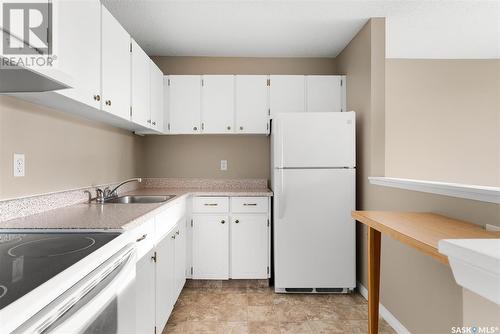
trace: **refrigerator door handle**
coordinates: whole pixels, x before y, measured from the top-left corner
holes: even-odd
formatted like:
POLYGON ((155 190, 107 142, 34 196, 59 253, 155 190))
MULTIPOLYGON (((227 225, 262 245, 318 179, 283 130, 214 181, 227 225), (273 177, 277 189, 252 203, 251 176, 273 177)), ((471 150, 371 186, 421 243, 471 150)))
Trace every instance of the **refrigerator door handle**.
POLYGON ((280 192, 277 198, 279 199, 278 202, 278 217, 279 219, 283 218, 285 211, 285 205, 286 201, 285 194, 285 181, 284 172, 285 172, 282 168, 280 171, 280 192))

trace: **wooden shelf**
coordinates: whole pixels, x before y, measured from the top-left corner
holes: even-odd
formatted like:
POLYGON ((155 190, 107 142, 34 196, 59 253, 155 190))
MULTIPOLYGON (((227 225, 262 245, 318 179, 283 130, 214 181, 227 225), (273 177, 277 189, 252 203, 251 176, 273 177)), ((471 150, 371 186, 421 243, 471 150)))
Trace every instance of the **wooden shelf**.
POLYGON ((352 217, 356 220, 374 229, 414 248, 430 256, 443 263, 448 264, 448 257, 438 252, 438 242, 442 239, 462 239, 485 238, 500 238, 500 232, 487 231, 478 225, 432 213, 395 212, 385 211, 352 211, 352 217))

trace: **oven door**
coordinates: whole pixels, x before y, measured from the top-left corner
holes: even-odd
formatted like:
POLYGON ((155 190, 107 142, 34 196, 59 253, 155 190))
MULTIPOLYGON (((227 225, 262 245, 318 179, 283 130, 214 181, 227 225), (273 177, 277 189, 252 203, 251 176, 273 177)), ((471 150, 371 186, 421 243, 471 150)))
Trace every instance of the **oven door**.
POLYGON ((62 295, 52 302, 14 332, 15 333, 86 333, 101 333, 105 334, 120 333, 133 333, 135 328, 135 246, 131 244, 125 247, 85 277, 62 295))

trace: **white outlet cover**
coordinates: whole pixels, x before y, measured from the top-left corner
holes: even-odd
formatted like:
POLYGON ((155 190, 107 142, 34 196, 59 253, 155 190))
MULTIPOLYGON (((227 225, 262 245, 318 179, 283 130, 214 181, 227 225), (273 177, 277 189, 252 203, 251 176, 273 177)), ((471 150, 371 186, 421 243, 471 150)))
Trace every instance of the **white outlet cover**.
POLYGON ((25 175, 25 155, 23 154, 14 153, 13 164, 13 173, 14 177, 24 177, 25 175))
POLYGON ((220 163, 220 170, 222 171, 226 171, 228 167, 228 165, 227 160, 221 160, 220 163))

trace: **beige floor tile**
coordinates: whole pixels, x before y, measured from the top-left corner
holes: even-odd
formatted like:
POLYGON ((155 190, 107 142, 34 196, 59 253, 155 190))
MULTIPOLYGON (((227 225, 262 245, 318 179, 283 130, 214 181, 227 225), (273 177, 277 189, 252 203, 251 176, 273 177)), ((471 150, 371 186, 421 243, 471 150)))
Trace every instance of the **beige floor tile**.
POLYGON ((249 321, 248 324, 248 330, 249 334, 278 334, 280 333, 280 329, 279 322, 275 321, 249 321))
POLYGON ((278 319, 281 322, 299 322, 308 320, 308 315, 309 317, 310 310, 307 306, 301 305, 288 305, 275 305, 275 308, 278 319))
POLYGON ((247 304, 250 306, 272 305, 274 305, 273 300, 274 300, 274 296, 272 294, 268 293, 249 292, 246 294, 247 300, 247 304))
POLYGON ((220 305, 196 305, 193 306, 188 318, 188 322, 195 321, 219 321, 220 317, 220 305))
POLYGON ((167 323, 167 324, 164 329, 163 328, 162 334, 179 334, 183 333, 184 322, 179 322, 181 323, 167 323))
POLYGON ((176 306, 172 312, 169 318, 168 322, 171 323, 179 323, 184 322, 188 320, 193 309, 193 306, 189 305, 183 305, 178 307, 176 306))
POLYGON ((235 293, 221 293, 220 296, 220 304, 238 305, 242 305, 246 306, 247 304, 247 293, 245 292, 239 292, 235 293))
POLYGON ((367 304, 367 300, 359 294, 357 293, 352 293, 350 294, 332 294, 328 295, 329 301, 335 303, 339 304, 354 305, 367 304))
POLYGON ((367 320, 368 316, 367 305, 337 305, 337 309, 336 310, 338 313, 341 319, 348 320, 367 320))
POLYGON ((343 333, 344 331, 344 327, 342 322, 337 320, 317 320, 315 321, 309 321, 308 323, 313 333, 317 334, 336 333, 343 333))
POLYGON ((307 322, 280 322, 280 333, 283 334, 306 334, 310 333, 314 333, 307 322))
POLYGON ((277 315, 273 305, 262 305, 260 306, 248 306, 248 321, 277 321, 277 315))
POLYGON ((308 320, 337 320, 341 318, 337 309, 335 305, 323 304, 325 305, 311 305, 307 306, 309 310, 308 313, 308 320))
POLYGON ((218 319, 222 321, 237 322, 246 322, 248 318, 247 311, 247 306, 245 305, 232 305, 227 304, 223 305, 219 305, 219 317, 218 319))
POLYGON ((189 321, 185 323, 183 330, 183 334, 202 334, 223 333, 223 323, 216 321, 189 321))
POLYGON ((224 322, 222 323, 223 329, 223 333, 226 334, 247 334, 248 332, 248 323, 246 322, 224 322))

